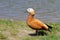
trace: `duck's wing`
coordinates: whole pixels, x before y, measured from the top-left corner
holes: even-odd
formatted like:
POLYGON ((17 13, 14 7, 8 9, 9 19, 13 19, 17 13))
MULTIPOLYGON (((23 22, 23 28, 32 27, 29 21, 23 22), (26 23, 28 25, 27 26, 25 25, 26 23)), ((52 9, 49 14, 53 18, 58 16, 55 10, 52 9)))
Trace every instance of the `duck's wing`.
POLYGON ((45 25, 42 21, 35 19, 32 21, 31 22, 31 26, 38 28, 43 28, 48 29, 47 25, 45 25))

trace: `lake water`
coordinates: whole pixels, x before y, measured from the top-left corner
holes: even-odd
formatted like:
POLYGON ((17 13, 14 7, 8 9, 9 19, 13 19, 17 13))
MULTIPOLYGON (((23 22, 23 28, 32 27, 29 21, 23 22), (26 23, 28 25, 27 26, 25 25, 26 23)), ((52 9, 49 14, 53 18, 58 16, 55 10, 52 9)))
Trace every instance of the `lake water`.
POLYGON ((0 18, 7 19, 14 19, 21 20, 25 21, 27 17, 28 13, 25 13, 26 9, 29 8, 34 8, 36 12, 35 18, 39 19, 45 22, 60 22, 60 0, 0 0, 0 18))

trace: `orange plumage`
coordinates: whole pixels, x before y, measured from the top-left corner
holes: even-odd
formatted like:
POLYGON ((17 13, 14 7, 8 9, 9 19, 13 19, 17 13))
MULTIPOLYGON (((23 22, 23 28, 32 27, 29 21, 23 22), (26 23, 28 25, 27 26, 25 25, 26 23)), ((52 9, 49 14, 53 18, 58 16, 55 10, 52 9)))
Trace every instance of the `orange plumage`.
POLYGON ((27 19, 26 22, 28 26, 37 31, 38 30, 42 29, 45 30, 49 30, 49 27, 41 21, 37 19, 34 18, 35 12, 32 8, 28 8, 27 11, 29 14, 27 19))

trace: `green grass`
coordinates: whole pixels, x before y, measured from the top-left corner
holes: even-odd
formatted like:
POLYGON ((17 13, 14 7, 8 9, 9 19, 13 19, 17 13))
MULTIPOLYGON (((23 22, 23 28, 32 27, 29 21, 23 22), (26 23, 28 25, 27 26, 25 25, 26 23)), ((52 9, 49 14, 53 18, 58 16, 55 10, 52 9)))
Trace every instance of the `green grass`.
POLYGON ((60 23, 46 23, 49 25, 53 27, 52 32, 44 31, 48 34, 47 35, 41 36, 42 35, 38 36, 33 36, 27 35, 31 32, 34 33, 34 31, 28 27, 24 21, 13 21, 15 20, 11 21, 13 20, 8 20, 0 19, 0 40, 60 40, 60 23))

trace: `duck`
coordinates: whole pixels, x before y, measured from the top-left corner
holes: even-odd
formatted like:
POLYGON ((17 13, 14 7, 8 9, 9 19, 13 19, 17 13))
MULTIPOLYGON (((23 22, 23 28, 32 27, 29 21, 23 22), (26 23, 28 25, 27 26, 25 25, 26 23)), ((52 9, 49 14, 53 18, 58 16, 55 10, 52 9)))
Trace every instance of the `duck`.
POLYGON ((35 14, 36 14, 34 9, 33 8, 29 8, 26 10, 28 14, 28 16, 26 20, 27 25, 31 28, 35 30, 36 30, 36 34, 38 35, 38 31, 41 30, 51 31, 50 28, 53 28, 49 26, 40 20, 35 18, 34 19, 35 14))

